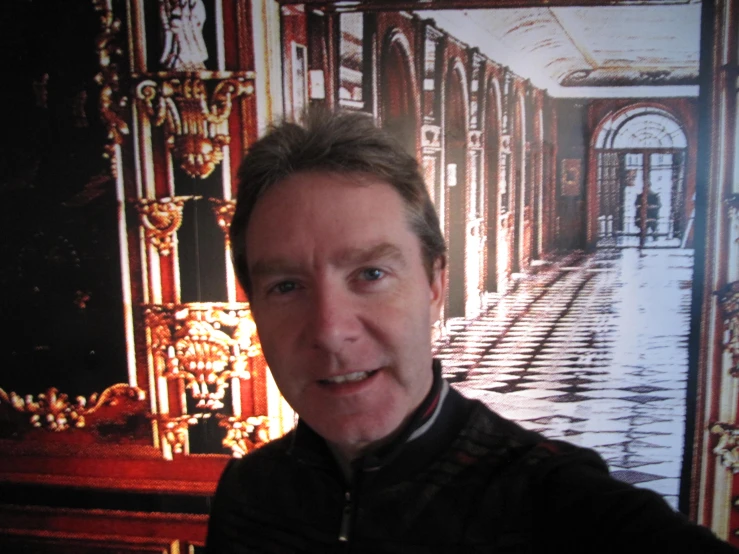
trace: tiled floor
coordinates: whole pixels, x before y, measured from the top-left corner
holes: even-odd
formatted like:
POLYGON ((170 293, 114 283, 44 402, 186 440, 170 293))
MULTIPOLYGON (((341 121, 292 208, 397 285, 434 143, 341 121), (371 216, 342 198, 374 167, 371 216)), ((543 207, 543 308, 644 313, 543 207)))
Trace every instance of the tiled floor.
POLYGON ((688 334, 693 256, 691 249, 613 249, 590 254, 574 253, 539 267, 536 273, 522 276, 506 295, 491 295, 485 312, 473 319, 451 321, 447 335, 436 345, 436 356, 442 359, 446 377, 468 396, 478 398, 500 414, 551 437, 596 449, 606 460, 616 478, 659 492, 676 508, 683 451, 688 334))

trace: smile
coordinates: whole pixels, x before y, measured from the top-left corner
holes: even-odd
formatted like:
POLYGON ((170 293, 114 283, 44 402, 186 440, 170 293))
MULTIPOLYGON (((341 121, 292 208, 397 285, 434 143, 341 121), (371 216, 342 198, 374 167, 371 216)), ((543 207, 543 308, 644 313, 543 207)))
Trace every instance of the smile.
POLYGON ((339 384, 359 382, 364 380, 375 374, 379 370, 371 370, 369 371, 360 371, 347 374, 334 376, 326 379, 322 379, 318 382, 322 384, 339 384))

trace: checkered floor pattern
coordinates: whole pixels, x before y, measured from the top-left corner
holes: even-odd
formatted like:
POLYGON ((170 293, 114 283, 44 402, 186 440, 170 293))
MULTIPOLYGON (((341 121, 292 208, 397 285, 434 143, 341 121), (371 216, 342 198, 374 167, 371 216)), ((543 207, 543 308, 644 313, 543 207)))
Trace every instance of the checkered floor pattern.
POLYGON ((533 273, 520 276, 507 293, 489 295, 485 310, 476 318, 450 320, 445 335, 435 344, 435 356, 441 358, 446 378, 467 396, 479 399, 497 412, 543 434, 597 450, 608 463, 615 478, 659 492, 676 508, 677 504, 685 428, 685 401, 688 354, 687 349, 693 261, 693 250, 671 249, 638 250, 634 249, 599 250, 593 254, 575 253, 540 264, 533 273))

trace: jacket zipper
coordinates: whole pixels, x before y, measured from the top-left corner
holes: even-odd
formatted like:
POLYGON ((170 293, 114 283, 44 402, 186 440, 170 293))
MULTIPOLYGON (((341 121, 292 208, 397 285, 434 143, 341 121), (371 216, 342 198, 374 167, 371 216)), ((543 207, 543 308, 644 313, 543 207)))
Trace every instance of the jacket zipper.
POLYGON ((346 491, 344 494, 344 509, 341 514, 341 526, 339 529, 339 542, 349 542, 349 533, 351 532, 352 518, 352 495, 351 491, 346 491))
POLYGON ((341 542, 348 542, 351 528, 352 506, 352 501, 351 492, 347 490, 345 493, 345 500, 343 508, 338 540, 341 542))

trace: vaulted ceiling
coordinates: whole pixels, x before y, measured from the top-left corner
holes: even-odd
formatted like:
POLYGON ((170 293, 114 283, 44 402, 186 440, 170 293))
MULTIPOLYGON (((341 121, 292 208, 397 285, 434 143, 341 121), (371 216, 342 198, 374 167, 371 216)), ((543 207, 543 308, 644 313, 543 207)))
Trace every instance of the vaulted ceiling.
POLYGON ((664 5, 623 5, 613 6, 416 11, 419 16, 433 18, 437 25, 494 60, 510 67, 515 72, 556 97, 653 96, 695 96, 698 92, 700 25, 701 4, 697 3, 664 5))
MULTIPOLYGON (((508 66, 515 72, 556 97, 641 97, 698 96, 701 0, 350 0, 321 1, 308 0, 301 3, 318 8, 339 11, 372 11, 405 10, 435 21, 437 26, 468 45, 477 48, 491 59, 508 66)), ((280 0, 286 5, 299 0, 280 0)))

